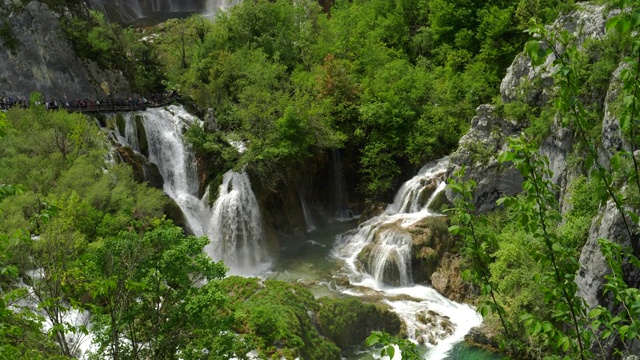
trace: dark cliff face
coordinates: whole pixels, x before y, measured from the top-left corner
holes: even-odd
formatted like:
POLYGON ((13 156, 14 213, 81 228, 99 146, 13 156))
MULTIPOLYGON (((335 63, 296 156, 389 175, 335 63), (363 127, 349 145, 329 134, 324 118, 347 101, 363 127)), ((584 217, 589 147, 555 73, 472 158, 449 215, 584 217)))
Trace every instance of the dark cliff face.
POLYGON ((42 93, 47 100, 51 98, 72 100, 82 98, 103 98, 110 96, 126 98, 131 95, 129 83, 121 72, 101 69, 92 61, 79 59, 60 27, 60 14, 49 8, 46 4, 33 0, 25 6, 14 6, 5 2, 0 9, 0 27, 4 29, 4 36, 0 36, 0 97, 5 96, 28 99, 29 94, 34 91, 42 93))

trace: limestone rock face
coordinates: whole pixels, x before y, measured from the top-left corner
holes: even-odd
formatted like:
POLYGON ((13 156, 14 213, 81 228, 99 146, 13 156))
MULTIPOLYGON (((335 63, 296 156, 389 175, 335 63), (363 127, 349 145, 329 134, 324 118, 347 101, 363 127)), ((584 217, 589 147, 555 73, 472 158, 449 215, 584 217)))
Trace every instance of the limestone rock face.
MULTIPOLYGON (((575 279, 578 286, 578 295, 584 299, 591 310, 599 305, 606 307, 615 314, 623 311, 622 307, 616 304, 611 293, 604 295, 604 287, 606 283, 606 277, 611 271, 601 250, 599 239, 606 239, 621 245, 630 247, 631 243, 623 221, 622 215, 616 207, 613 201, 609 201, 602 211, 601 215, 593 220, 587 241, 582 250, 579 261, 580 268, 575 279)), ((623 265, 624 279, 629 287, 640 288, 640 269, 627 265, 623 265)), ((618 344, 611 338, 602 343, 605 353, 613 356, 613 348, 622 348, 622 344, 618 344)), ((640 353, 640 342, 636 341, 627 345, 632 353, 640 353)))
POLYGON ((110 95, 124 98, 131 95, 129 83, 122 73, 109 70, 100 69, 93 61, 80 59, 76 56, 72 46, 64 35, 60 27, 60 15, 51 10, 47 5, 34 0, 23 7, 5 1, 0 8, 0 26, 8 21, 13 38, 18 42, 13 50, 7 45, 5 39, 0 38, 0 96, 28 99, 30 93, 37 90, 48 100, 52 98, 73 100, 83 98, 104 98, 110 95))
MULTIPOLYGON (((553 62, 556 58, 554 54, 549 55, 544 64, 538 67, 533 67, 530 60, 526 54, 522 53, 517 55, 502 81, 500 87, 500 92, 504 102, 509 102, 519 98, 529 103, 545 104, 549 99, 550 91, 553 86, 553 62)), ((549 28, 553 31, 568 30, 576 39, 576 43, 579 49, 587 38, 599 38, 605 34, 606 20, 615 13, 611 13, 605 16, 605 5, 592 5, 583 3, 578 10, 558 18, 549 28)))
MULTIPOLYGON (((503 119, 497 110, 489 105, 480 105, 468 133, 461 138, 459 149, 451 156, 452 168, 450 172, 463 165, 467 168, 466 177, 474 179, 478 185, 473 199, 479 211, 484 212, 494 210, 496 199, 503 195, 512 195, 521 191, 522 178, 507 164, 500 166, 495 159, 497 154, 506 149, 507 137, 520 135, 521 125, 503 119)), ((604 285, 610 270, 602 253, 598 240, 604 238, 628 247, 630 242, 620 213, 611 201, 601 208, 600 213, 593 221, 579 260, 580 268, 575 280, 578 286, 578 295, 584 298, 590 308, 600 305, 608 308, 616 313, 620 310, 610 296, 603 295, 604 285)), ((538 67, 533 67, 529 58, 523 52, 515 58, 501 84, 500 90, 502 101, 506 103, 518 100, 537 107, 546 105, 557 90, 554 84, 553 76, 555 55, 550 55, 545 63, 538 67)), ((559 116, 555 117, 549 134, 540 145, 540 154, 548 157, 553 176, 551 180, 558 186, 559 192, 560 209, 563 213, 569 209, 568 186, 574 178, 580 175, 570 164, 569 158, 579 138, 571 127, 564 127, 559 116)), ((599 162, 608 168, 610 158, 621 150, 630 148, 621 134, 619 120, 615 115, 614 104, 618 100, 621 86, 619 78, 625 64, 621 64, 614 73, 606 95, 593 100, 605 107, 602 125, 602 142, 598 144, 599 162)), ((565 29, 575 36, 579 49, 588 38, 602 38, 605 34, 606 21, 616 13, 606 13, 605 6, 580 4, 578 10, 561 17, 549 28, 553 31, 565 29)), ((455 272, 454 261, 443 259, 439 268, 431 277, 433 286, 441 292, 452 298, 456 295, 450 291, 453 285, 450 274, 455 272)), ((640 270, 624 265, 625 282, 632 287, 640 287, 640 270)), ((473 342, 489 345, 489 340, 480 336, 482 331, 472 330, 470 337, 473 342)), ((622 348, 622 344, 603 343, 606 352, 611 355, 614 347, 622 348)), ((640 343, 627 344, 630 354, 640 353, 640 343)), ((447 196, 451 201, 455 196, 448 190, 447 196)), ((598 353, 599 349, 591 349, 598 353)))
MULTIPOLYGON (((495 156, 506 149, 506 138, 519 134, 520 130, 519 126, 499 117, 496 113, 494 107, 490 105, 480 105, 477 110, 477 115, 473 118, 471 128, 460 140, 458 150, 450 156, 453 166, 450 173, 461 166, 466 166, 466 177, 476 180, 477 185, 474 200, 479 211, 484 212, 493 210, 498 199, 504 195, 514 195, 521 192, 522 178, 517 170, 500 165, 495 156)), ((453 202, 455 194, 448 188, 446 194, 449 201, 453 202)))

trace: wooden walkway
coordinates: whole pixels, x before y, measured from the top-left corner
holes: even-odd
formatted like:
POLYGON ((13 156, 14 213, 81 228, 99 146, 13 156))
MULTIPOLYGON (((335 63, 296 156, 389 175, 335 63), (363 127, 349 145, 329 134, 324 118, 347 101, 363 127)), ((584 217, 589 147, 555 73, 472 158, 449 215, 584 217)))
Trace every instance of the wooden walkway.
MULTIPOLYGON (((49 109, 49 111, 61 110, 65 110, 69 112, 88 114, 100 113, 121 112, 143 111, 149 108, 154 108, 163 107, 171 104, 176 101, 180 101, 180 96, 171 96, 158 101, 149 101, 143 104, 131 105, 125 105, 103 104, 98 105, 94 104, 88 104, 83 107, 71 106, 67 107, 59 104, 58 108, 49 109)), ((13 107, 25 107, 20 104, 9 105, 0 103, 0 110, 7 110, 13 107)))

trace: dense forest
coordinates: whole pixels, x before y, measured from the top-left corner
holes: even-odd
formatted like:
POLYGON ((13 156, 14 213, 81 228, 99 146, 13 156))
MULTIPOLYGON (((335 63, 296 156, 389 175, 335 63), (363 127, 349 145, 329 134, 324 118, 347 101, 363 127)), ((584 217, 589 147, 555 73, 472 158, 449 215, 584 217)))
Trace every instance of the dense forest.
MULTIPOLYGON (((391 202, 400 185, 425 164, 464 147, 469 159, 451 172, 449 191, 456 200, 446 206, 467 292, 464 299, 478 308, 484 319, 481 342, 512 359, 631 359, 640 349, 639 234, 640 183, 637 155, 640 111, 640 9, 635 1, 604 1, 590 4, 551 0, 337 0, 326 10, 313 0, 244 1, 211 19, 196 15, 140 29, 122 27, 76 1, 44 1, 61 12, 61 28, 80 58, 95 61, 101 68, 118 70, 128 79, 133 93, 145 95, 177 90, 185 107, 204 120, 185 131, 185 141, 194 149, 211 198, 228 170, 247 171, 256 185, 273 194, 322 166, 329 151, 339 151, 344 159, 352 201, 371 211, 378 202, 391 202), (598 304, 583 299, 577 279, 583 271, 581 253, 591 237, 598 245, 608 270, 598 304), (499 194, 487 212, 476 195, 485 165, 519 173, 522 186, 518 194, 499 194), (586 6, 598 6, 606 20, 607 34, 593 39, 547 25, 586 6), (555 179, 544 144, 562 130, 571 138, 565 179, 555 179), (490 129, 491 141, 463 141, 481 104, 491 104, 491 116, 502 119, 506 127, 490 129), (531 66, 549 70, 521 82, 511 98, 499 89, 514 59, 525 57, 531 66), (620 228, 614 239, 593 231, 609 221, 620 228), (619 139, 602 135, 614 122, 619 130, 619 139)), ((192 236, 174 223, 171 200, 158 189, 136 177, 135 170, 114 154, 108 131, 117 131, 119 119, 45 110, 41 94, 32 93, 29 109, 11 108, 0 116, 0 359, 64 359, 79 356, 81 339, 91 336, 90 359, 246 358, 248 353, 261 358, 339 359, 357 344, 376 346, 391 354, 399 343, 404 358, 420 358, 397 316, 379 303, 350 298, 316 298, 304 285, 226 275, 227 267, 204 254, 208 238, 192 236)), ((21 46, 0 16, 0 41, 17 49, 21 46)))

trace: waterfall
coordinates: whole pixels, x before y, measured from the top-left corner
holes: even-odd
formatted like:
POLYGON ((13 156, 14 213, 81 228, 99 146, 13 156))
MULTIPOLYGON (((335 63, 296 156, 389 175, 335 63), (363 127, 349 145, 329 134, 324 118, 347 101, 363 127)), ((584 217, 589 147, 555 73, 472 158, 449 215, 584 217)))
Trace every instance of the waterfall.
POLYGON ((304 196, 299 187, 298 189, 297 189, 301 204, 305 221, 306 228, 306 232, 308 233, 313 231, 316 230, 315 221, 314 221, 307 204, 304 196))
POLYGON ((204 234, 203 224, 206 217, 207 210, 205 205, 198 197, 199 184, 195 157, 192 150, 185 144, 182 138, 182 134, 190 124, 200 121, 180 107, 176 106, 171 106, 166 109, 154 108, 142 112, 143 122, 146 131, 149 151, 149 160, 157 165, 164 181, 163 189, 165 193, 175 201, 183 212, 188 226, 193 233, 199 236, 204 234))
POLYGON ((433 194, 441 192, 446 185, 443 179, 446 173, 446 167, 449 159, 445 158, 437 162, 429 163, 421 168, 417 175, 403 184, 396 195, 393 204, 390 204, 385 211, 387 214, 410 213, 416 213, 428 210, 428 202, 433 199, 433 194))
POLYGON ((445 159, 425 165, 416 176, 404 183, 396 195, 393 204, 389 204, 382 214, 363 223, 358 228, 339 236, 333 255, 344 262, 343 270, 351 285, 355 286, 355 290, 343 290, 350 295, 364 295, 361 289, 369 288, 382 293, 387 297, 385 301, 400 317, 405 323, 409 338, 432 347, 428 354, 428 359, 442 359, 454 343, 461 341, 471 327, 479 325, 482 318, 470 307, 449 301, 429 286, 413 285, 411 266, 413 239, 412 227, 427 217, 440 216, 431 209, 433 203, 441 195, 446 186, 445 179, 449 159, 445 159), (410 299, 398 300, 407 295, 410 299))
POLYGON ((411 276, 411 251, 412 239, 410 234, 400 234, 390 230, 386 230, 379 233, 380 240, 378 245, 373 249, 369 258, 369 268, 372 275, 377 282, 392 283, 402 286, 407 286, 412 283, 411 276))
POLYGON ((346 181, 344 176, 342 162, 340 153, 338 149, 333 149, 331 153, 333 179, 332 179, 335 214, 338 220, 348 220, 353 218, 353 213, 348 209, 346 191, 346 181))
POLYGON ((234 272, 239 271, 243 272, 256 270, 260 268, 266 268, 270 265, 265 235, 262 229, 262 219, 256 197, 252 191, 250 181, 246 172, 229 171, 223 175, 223 182, 219 189, 219 195, 213 206, 212 216, 209 223, 207 234, 211 240, 210 244, 204 249, 214 260, 222 260, 234 272))
MULTIPOLYGON (((136 117, 140 118, 144 127, 150 162, 156 164, 164 181, 163 190, 180 207, 190 231, 197 236, 207 235, 211 242, 204 249, 214 260, 223 260, 233 273, 255 275, 267 269, 270 264, 265 235, 262 228, 262 216, 247 173, 230 171, 223 175, 223 182, 219 189, 219 196, 211 208, 208 204, 209 192, 199 198, 199 182, 195 156, 191 147, 186 144, 181 135, 193 124, 201 124, 200 120, 190 114, 181 106, 171 106, 163 108, 153 108, 143 111, 125 114, 123 128, 109 133, 111 139, 138 152, 140 148, 137 130, 136 117)), ((243 145, 237 141, 236 146, 243 145)))

